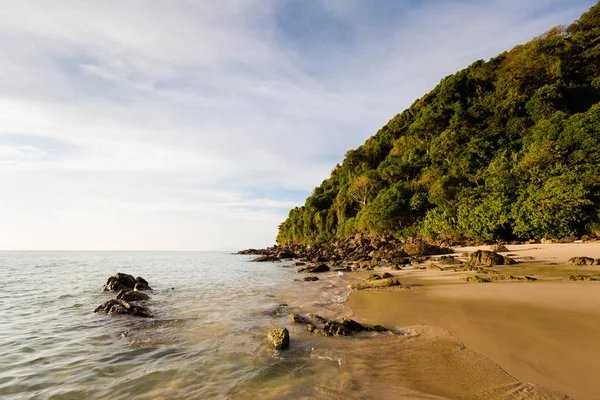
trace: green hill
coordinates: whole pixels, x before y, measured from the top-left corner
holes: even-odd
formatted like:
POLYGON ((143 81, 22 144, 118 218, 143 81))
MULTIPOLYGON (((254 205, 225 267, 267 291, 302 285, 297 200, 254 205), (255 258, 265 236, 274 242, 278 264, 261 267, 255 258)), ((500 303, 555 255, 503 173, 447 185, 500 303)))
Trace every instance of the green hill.
POLYGON ((347 152, 343 164, 335 166, 329 178, 316 188, 303 206, 291 210, 286 221, 280 225, 277 243, 282 244, 328 241, 360 232, 370 234, 393 234, 398 237, 419 236, 489 241, 523 239, 559 238, 600 232, 600 2, 569 27, 555 27, 543 35, 485 62, 481 60, 446 78, 433 90, 391 120, 361 146, 347 152))

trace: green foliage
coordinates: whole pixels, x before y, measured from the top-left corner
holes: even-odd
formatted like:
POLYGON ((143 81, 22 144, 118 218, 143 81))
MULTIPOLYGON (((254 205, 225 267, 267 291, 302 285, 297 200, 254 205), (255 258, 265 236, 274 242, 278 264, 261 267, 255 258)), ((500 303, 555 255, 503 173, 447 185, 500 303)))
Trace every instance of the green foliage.
POLYGON ((317 187, 304 206, 291 210, 288 219, 280 225, 278 243, 303 243, 332 240, 359 232, 374 234, 449 236, 487 241, 550 237, 558 238, 589 233, 600 234, 600 2, 570 27, 556 27, 530 42, 485 62, 477 61, 467 68, 443 79, 437 87, 389 122, 357 149, 348 151, 342 165, 335 168, 330 178, 317 187))

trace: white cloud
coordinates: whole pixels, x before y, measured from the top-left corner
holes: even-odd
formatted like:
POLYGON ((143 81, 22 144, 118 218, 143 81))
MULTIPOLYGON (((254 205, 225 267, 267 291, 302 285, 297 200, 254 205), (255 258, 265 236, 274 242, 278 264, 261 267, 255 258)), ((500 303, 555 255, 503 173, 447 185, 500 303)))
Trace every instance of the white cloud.
POLYGON ((0 248, 91 249, 203 249, 270 245, 287 210, 302 200, 299 190, 308 195, 350 148, 356 147, 398 112, 435 85, 444 76, 480 58, 488 58, 561 23, 569 23, 594 2, 526 1, 459 2, 425 1, 417 9, 408 2, 321 1, 303 5, 334 19, 336 24, 303 26, 299 33, 288 32, 277 17, 289 1, 100 1, 61 0, 6 2, 0 6, 0 76, 0 142, 0 248), (328 30, 339 25, 346 28, 341 36, 328 30), (312 33, 312 40, 300 38, 302 32, 312 33), (394 3, 393 13, 385 10, 394 3))

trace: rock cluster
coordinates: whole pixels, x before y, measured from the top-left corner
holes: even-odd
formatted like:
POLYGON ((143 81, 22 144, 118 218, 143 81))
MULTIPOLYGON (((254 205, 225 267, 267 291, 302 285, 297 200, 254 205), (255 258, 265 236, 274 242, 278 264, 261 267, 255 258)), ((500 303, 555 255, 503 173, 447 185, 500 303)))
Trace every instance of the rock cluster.
POLYGON ((263 256, 252 261, 276 261, 280 259, 296 258, 316 263, 331 262, 343 260, 348 261, 381 261, 400 265, 407 257, 426 256, 452 253, 452 249, 438 246, 421 239, 410 239, 402 241, 393 237, 376 237, 358 234, 329 243, 315 243, 307 245, 297 244, 274 246, 263 250, 251 249, 241 251, 237 254, 251 254, 263 256))
POLYGON ((96 308, 93 312, 99 312, 109 314, 127 314, 142 317, 151 317, 151 314, 147 308, 132 302, 137 301, 145 301, 151 298, 141 291, 152 290, 146 280, 140 277, 135 278, 131 275, 122 273, 117 273, 109 278, 104 286, 104 291, 119 291, 115 299, 109 300, 96 308))
POLYGON ((330 320, 314 314, 308 314, 307 316, 303 316, 296 314, 290 314, 289 318, 291 323, 303 324, 307 326, 307 330, 314 333, 319 333, 325 336, 351 336, 356 333, 365 331, 370 332, 384 332, 388 330, 380 325, 376 325, 372 326, 368 325, 364 325, 346 317, 340 321, 330 320))

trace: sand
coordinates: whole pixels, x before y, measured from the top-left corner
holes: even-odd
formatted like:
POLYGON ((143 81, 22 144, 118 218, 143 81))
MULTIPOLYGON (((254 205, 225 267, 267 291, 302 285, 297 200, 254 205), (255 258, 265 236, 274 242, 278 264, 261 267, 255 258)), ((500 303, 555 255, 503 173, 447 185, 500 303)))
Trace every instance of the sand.
MULTIPOLYGON (((581 244, 555 244, 508 246, 513 258, 525 262, 515 266, 495 268, 498 272, 515 275, 531 275, 539 279, 534 282, 498 282, 483 284, 465 283, 463 279, 467 273, 425 270, 393 271, 403 283, 412 285, 412 290, 372 290, 353 292, 347 302, 361 322, 400 328, 413 325, 424 325, 444 328, 459 338, 467 348, 491 360, 519 381, 532 383, 565 393, 576 399, 600 399, 600 282, 578 282, 564 281, 565 277, 573 273, 600 274, 600 266, 578 267, 565 265, 569 258, 576 256, 600 257, 600 243, 581 244)), ((472 251, 477 248, 463 248, 456 252, 472 251)))

